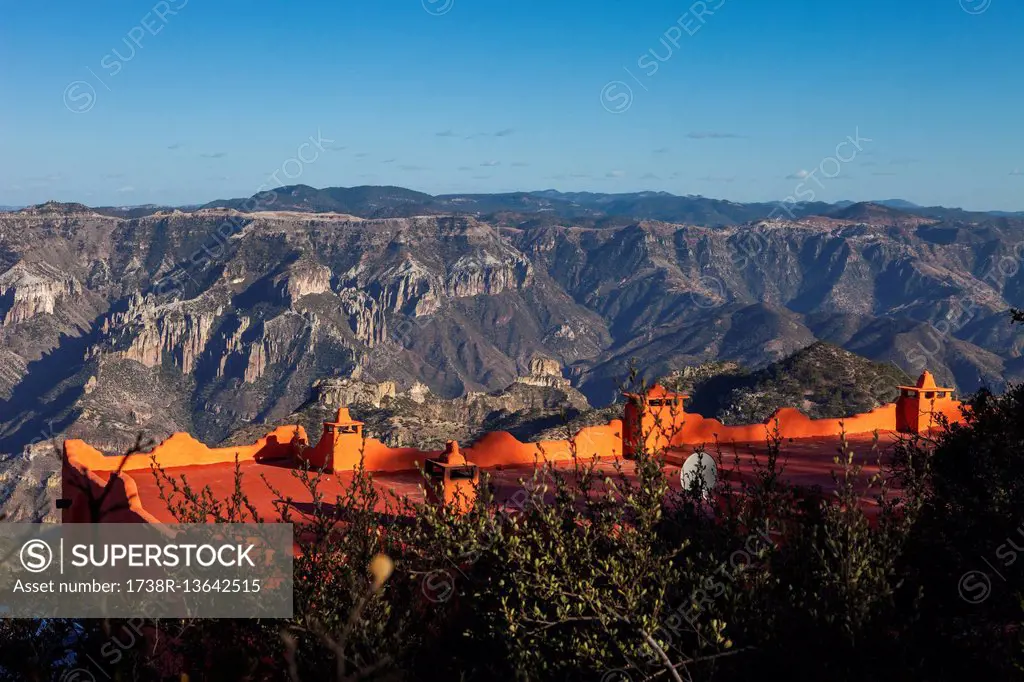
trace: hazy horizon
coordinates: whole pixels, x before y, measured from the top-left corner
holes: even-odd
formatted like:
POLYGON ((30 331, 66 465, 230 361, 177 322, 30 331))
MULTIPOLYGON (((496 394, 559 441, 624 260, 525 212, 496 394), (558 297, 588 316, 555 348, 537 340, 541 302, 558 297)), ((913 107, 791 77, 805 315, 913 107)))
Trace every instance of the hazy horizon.
MULTIPOLYGON (((550 187, 541 189, 525 190, 520 189, 503 192, 453 192, 430 195, 434 196, 451 196, 477 194, 524 194, 556 191, 564 194, 587 193, 613 195, 632 195, 646 193, 670 194, 677 197, 684 198, 688 197, 745 204, 761 203, 766 204, 781 203, 782 199, 763 201, 738 201, 729 197, 719 197, 700 194, 679 194, 662 190, 643 189, 625 192, 604 192, 596 190, 562 190, 550 187)), ((53 198, 31 204, 10 204, 0 203, 0 208, 9 209, 20 209, 52 202, 61 203, 80 203, 90 207, 129 208, 139 208, 153 206, 172 208, 196 208, 218 200, 246 199, 253 195, 239 196, 217 196, 205 200, 171 204, 152 202, 130 203, 119 202, 105 203, 95 203, 53 198)), ((938 204, 926 205, 903 198, 893 197, 862 199, 840 199, 832 201, 822 201, 831 205, 842 204, 895 202, 904 201, 921 208, 943 208, 985 213, 999 212, 1014 213, 1019 212, 995 208, 975 208, 938 204)), ((324 190, 330 188, 353 189, 363 187, 392 187, 430 194, 426 191, 407 186, 386 184, 373 185, 331 186, 311 187, 316 190, 324 190)), ((267 189, 277 189, 294 185, 284 185, 267 189)), ((300 186, 305 183, 295 183, 300 186)))

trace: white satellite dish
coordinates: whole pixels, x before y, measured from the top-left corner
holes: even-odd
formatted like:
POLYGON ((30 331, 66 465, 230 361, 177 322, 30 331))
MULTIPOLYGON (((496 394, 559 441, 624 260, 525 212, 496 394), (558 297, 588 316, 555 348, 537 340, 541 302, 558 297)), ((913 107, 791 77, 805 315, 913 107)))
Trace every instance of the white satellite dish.
POLYGON ((705 499, 709 498, 714 490, 718 479, 717 468, 713 458, 707 453, 702 450, 695 452, 685 460, 680 471, 680 481, 684 490, 691 490, 698 486, 701 496, 705 499))

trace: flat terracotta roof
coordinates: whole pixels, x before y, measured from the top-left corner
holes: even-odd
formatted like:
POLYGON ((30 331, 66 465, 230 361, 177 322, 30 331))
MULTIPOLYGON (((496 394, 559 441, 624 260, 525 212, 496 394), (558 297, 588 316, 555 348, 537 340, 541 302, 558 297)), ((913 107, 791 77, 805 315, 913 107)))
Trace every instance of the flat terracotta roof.
MULTIPOLYGON (((791 483, 806 486, 820 486, 826 494, 835 488, 831 473, 836 467, 833 459, 838 453, 839 441, 837 437, 787 440, 783 442, 780 463, 784 468, 783 478, 791 483)), ((240 464, 245 490, 258 512, 269 521, 278 520, 274 498, 264 478, 285 497, 293 497, 295 512, 312 510, 312 499, 291 468, 283 463, 258 463, 249 461, 240 464)), ((377 512, 397 512, 396 497, 406 496, 413 503, 423 503, 422 475, 416 471, 393 473, 373 473, 374 486, 382 493, 377 512)), ((166 469, 166 473, 176 478, 184 475, 195 491, 208 486, 219 500, 227 499, 234 489, 234 463, 166 469)), ((751 475, 754 470, 753 456, 757 456, 763 466, 767 452, 765 443, 723 445, 721 455, 720 476, 734 483, 751 475)), ((525 465, 487 469, 498 501, 507 502, 521 489, 520 478, 529 481, 533 475, 533 466, 525 465)), ((161 521, 174 522, 173 516, 159 498, 159 491, 151 471, 136 471, 131 474, 138 487, 144 509, 161 521)), ((856 462, 863 466, 862 478, 878 472, 875 455, 871 453, 871 435, 848 436, 848 442, 856 455, 856 462)), ((325 474, 320 486, 326 504, 333 503, 337 495, 343 495, 353 477, 351 471, 338 474, 325 474)), ((680 464, 695 448, 685 447, 669 454, 666 469, 672 489, 680 490, 679 474, 680 464)), ((894 438, 884 434, 878 442, 883 458, 888 457, 894 438)), ((598 462, 598 470, 614 477, 616 460, 606 459, 598 462)), ((630 460, 619 460, 623 473, 632 479, 636 468, 630 460)), ((873 499, 862 499, 867 511, 877 506, 873 499)), ((556 465, 559 470, 571 471, 573 464, 567 462, 556 465)))

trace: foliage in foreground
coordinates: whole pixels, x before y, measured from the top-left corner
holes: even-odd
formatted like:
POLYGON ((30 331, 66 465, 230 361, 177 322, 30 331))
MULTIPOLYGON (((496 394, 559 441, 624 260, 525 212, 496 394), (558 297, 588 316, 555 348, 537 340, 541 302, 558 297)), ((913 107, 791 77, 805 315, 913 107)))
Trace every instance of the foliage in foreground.
MULTIPOLYGON (((344 495, 327 500, 319 471, 296 470, 313 503, 302 506, 272 490, 283 518, 304 526, 296 569, 296 616, 288 621, 161 621, 112 662, 102 648, 127 637, 126 622, 2 621, 0 630, 0 680, 58 680, 87 655, 103 661, 110 679, 130 680, 237 680, 738 680, 747 678, 866 680, 1014 679, 1019 676, 1022 576, 1016 550, 1024 543, 1024 386, 1000 396, 978 394, 965 421, 934 437, 904 440, 878 473, 868 473, 844 439, 837 443, 836 494, 825 496, 784 483, 785 447, 774 433, 754 475, 735 487, 720 481, 709 505, 702 490, 673 490, 661 459, 646 452, 630 463, 597 463, 581 451, 573 468, 540 467, 514 490, 497 495, 485 479, 469 513, 385 498, 366 471, 356 471, 344 495), (869 517, 865 512, 864 497, 876 498, 869 517)), ((158 470, 165 494, 181 521, 252 521, 259 517, 241 489, 225 501, 158 470)), ((711 445, 725 471, 736 457, 711 445)))

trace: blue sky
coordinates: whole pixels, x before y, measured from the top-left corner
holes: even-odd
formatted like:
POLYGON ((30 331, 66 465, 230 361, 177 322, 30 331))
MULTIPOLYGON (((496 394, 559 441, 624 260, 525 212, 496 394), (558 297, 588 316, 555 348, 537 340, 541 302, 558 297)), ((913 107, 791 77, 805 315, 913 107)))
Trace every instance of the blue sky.
POLYGON ((252 194, 262 187, 298 183, 320 186, 395 184, 432 193, 545 189, 621 192, 648 189, 749 201, 778 200, 802 190, 821 200, 905 198, 920 203, 1024 211, 1024 4, 1017 0, 704 0, 624 2, 620 0, 306 0, 30 1, 0 0, 0 83, 6 96, 0 119, 0 204, 24 205, 54 199, 92 204, 193 203, 252 194), (857 136, 861 147, 840 147, 845 139, 857 136))

